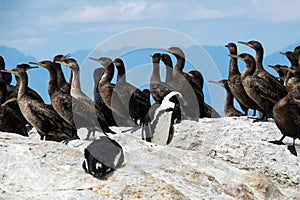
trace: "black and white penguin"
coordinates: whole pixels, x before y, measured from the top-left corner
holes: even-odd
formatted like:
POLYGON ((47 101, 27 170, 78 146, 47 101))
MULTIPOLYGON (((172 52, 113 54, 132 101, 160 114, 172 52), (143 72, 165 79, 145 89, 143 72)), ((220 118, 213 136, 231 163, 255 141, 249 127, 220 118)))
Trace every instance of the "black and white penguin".
POLYGON ((87 146, 84 150, 84 155, 85 159, 82 164, 82 166, 86 173, 89 173, 94 176, 101 179, 101 178, 105 178, 106 175, 111 172, 120 167, 124 161, 124 155, 123 150, 120 144, 116 142, 116 141, 105 136, 101 136, 99 139, 95 140, 87 146))
POLYGON ((145 120, 145 123, 142 128, 142 139, 159 145, 166 145, 170 143, 173 137, 174 131, 173 125, 171 121, 172 115, 174 108, 175 105, 174 100, 176 100, 176 96, 180 98, 182 98, 181 94, 180 93, 176 91, 172 91, 167 95, 163 98, 161 105, 157 103, 151 106, 145 120))

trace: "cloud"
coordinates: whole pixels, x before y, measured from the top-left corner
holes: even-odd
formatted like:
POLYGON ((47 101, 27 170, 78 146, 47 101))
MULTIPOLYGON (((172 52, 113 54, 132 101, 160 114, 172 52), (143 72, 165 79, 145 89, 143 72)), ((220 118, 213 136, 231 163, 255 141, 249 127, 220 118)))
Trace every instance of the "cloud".
POLYGON ((296 0, 287 0, 283 1, 275 0, 252 0, 251 3, 258 13, 258 15, 267 20, 277 22, 292 22, 299 21, 300 19, 300 14, 299 9, 300 5, 300 1, 296 0))
POLYGON ((82 7, 74 7, 64 12, 63 14, 55 16, 48 16, 42 17, 41 23, 50 25, 59 24, 87 23, 97 22, 114 21, 129 21, 139 19, 139 17, 146 7, 146 3, 141 1, 135 2, 119 2, 116 4, 110 4, 93 6, 91 5, 86 5, 82 7))
POLYGON ((0 43, 4 44, 5 45, 10 47, 14 47, 19 49, 25 52, 30 49, 40 47, 41 47, 48 41, 44 38, 26 38, 24 39, 11 40, 1 41, 0 43))

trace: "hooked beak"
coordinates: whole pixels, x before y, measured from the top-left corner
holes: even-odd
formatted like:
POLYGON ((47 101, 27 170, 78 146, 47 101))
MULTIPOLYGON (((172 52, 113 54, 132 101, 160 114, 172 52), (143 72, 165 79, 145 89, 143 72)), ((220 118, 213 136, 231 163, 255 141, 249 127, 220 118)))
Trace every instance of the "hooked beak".
POLYGON ((1 70, 1 72, 8 73, 15 74, 15 72, 11 70, 1 70))
POLYGON ((228 56, 230 57, 239 59, 239 56, 230 54, 228 56))
POLYGON ((249 46, 248 42, 238 41, 238 43, 243 44, 249 46))
POLYGON ((16 101, 17 101, 17 98, 13 97, 13 98, 7 100, 2 104, 0 105, 3 106, 4 106, 11 102, 16 101))

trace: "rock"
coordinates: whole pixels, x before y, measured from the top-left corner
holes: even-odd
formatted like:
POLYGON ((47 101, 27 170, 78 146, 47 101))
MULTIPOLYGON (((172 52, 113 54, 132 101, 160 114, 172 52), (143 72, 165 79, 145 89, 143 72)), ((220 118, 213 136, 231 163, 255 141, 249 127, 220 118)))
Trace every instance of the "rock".
MULTIPOLYGON (((0 199, 41 199, 45 198, 60 199, 297 199, 300 195, 299 182, 300 160, 289 152, 284 145, 279 146, 266 142, 282 137, 273 121, 261 123, 253 123, 245 117, 235 118, 226 117, 215 119, 201 119, 197 122, 191 121, 183 121, 175 126, 174 138, 170 145, 166 146, 155 145, 141 140, 140 131, 120 133, 128 128, 111 127, 120 134, 110 136, 123 147, 125 159, 124 164, 104 180, 100 180, 84 172, 81 165, 84 159, 82 151, 91 141, 82 140, 72 141, 67 146, 60 143, 39 140, 38 134, 34 131, 26 138, 15 134, 5 133, 0 133, 0 199)), ((289 137, 284 140, 287 145, 293 141, 289 137)), ((299 153, 299 141, 296 141, 296 148, 299 153)))

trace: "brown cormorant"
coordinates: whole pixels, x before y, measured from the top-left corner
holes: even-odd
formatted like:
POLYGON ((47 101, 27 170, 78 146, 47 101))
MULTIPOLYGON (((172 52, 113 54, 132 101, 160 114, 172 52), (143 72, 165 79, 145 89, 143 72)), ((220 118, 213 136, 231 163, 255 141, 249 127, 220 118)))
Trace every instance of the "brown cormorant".
POLYGON ((289 69, 286 65, 282 65, 279 64, 275 65, 269 65, 267 66, 273 69, 278 73, 280 82, 283 84, 284 84, 285 79, 289 69))
MULTIPOLYGON (((3 74, 4 78, 4 79, 7 85, 10 85, 12 80, 12 75, 9 73, 5 73, 3 74)), ((5 62, 3 57, 1 55, 0 58, 0 68, 1 70, 5 70, 5 62)))
POLYGON ((59 142, 67 140, 72 139, 74 135, 74 129, 65 122, 54 110, 50 109, 47 105, 40 101, 32 98, 28 93, 28 77, 26 71, 22 68, 14 68, 13 70, 5 71, 18 76, 19 88, 17 97, 17 101, 20 109, 23 115, 30 124, 35 127, 39 134, 47 140, 59 141, 59 142))
MULTIPOLYGON (((248 96, 242 84, 241 78, 241 74, 238 68, 238 63, 237 58, 233 57, 230 57, 229 69, 228 78, 228 86, 234 97, 240 105, 241 108, 244 112, 247 117, 248 113, 248 109, 253 109, 254 111, 258 107, 256 103, 248 96)), ((237 48, 236 44, 232 43, 228 43, 228 44, 224 46, 227 47, 230 53, 230 55, 237 55, 237 48)))
POLYGON ((105 70, 105 68, 101 67, 96 69, 95 69, 93 73, 94 81, 94 100, 95 104, 102 112, 109 126, 117 126, 117 125, 114 119, 112 112, 105 104, 103 100, 100 95, 98 86, 103 74, 105 70))
POLYGON ((66 58, 70 57, 70 55, 68 54, 66 55, 56 55, 53 60, 54 67, 56 68, 57 78, 57 84, 59 88, 59 89, 68 94, 70 94, 71 85, 72 77, 72 73, 71 73, 69 82, 66 81, 64 74, 62 70, 61 64, 58 62, 56 61, 60 61, 66 58))
POLYGON ((126 79, 125 66, 123 60, 119 58, 117 58, 113 61, 118 71, 117 82, 117 86, 116 84, 115 90, 120 98, 124 100, 124 102, 128 102, 130 116, 134 119, 134 120, 136 124, 139 119, 141 124, 145 123, 144 122, 145 117, 148 111, 151 106, 150 99, 147 92, 143 92, 137 88, 127 82, 126 79))
POLYGON ((293 74, 294 81, 288 80, 289 84, 293 84, 293 88, 288 88, 288 94, 283 98, 277 102, 273 109, 273 114, 274 120, 277 126, 283 135, 279 140, 269 142, 280 145, 285 144, 281 141, 287 136, 293 138, 293 145, 288 146, 289 151, 297 157, 297 153, 295 147, 295 141, 297 138, 300 139, 300 82, 300 68, 294 66, 287 72, 293 74))
POLYGON ((107 106, 112 110, 116 123, 120 126, 136 126, 129 113, 129 99, 122 99, 119 97, 119 93, 115 90, 116 85, 111 83, 112 80, 114 75, 114 64, 112 60, 110 58, 106 57, 102 57, 98 59, 96 58, 89 58, 99 63, 106 69, 100 81, 98 86, 99 92, 106 106, 107 106))
POLYGON ((242 83, 246 92, 251 99, 256 102, 259 107, 257 110, 261 111, 263 114, 260 119, 254 120, 257 121, 262 121, 260 120, 266 121, 270 113, 272 113, 272 110, 276 102, 278 102, 281 98, 278 93, 274 90, 271 84, 266 80, 265 79, 254 74, 255 70, 255 60, 250 54, 244 53, 238 56, 232 55, 229 56, 234 57, 241 59, 246 63, 246 68, 242 74, 241 77, 242 83))
MULTIPOLYGON (((160 68, 159 63, 161 59, 161 55, 160 53, 156 53, 152 55, 153 70, 151 75, 150 84, 150 91, 152 96, 156 103, 161 103, 161 102, 164 97, 165 96, 172 91, 172 87, 169 85, 161 81, 160 72, 160 68)), ((170 64, 171 63, 167 64, 170 65, 170 64)))
POLYGON ((100 131, 106 133, 110 133, 115 134, 115 132, 110 129, 101 110, 95 106, 94 102, 81 90, 80 81, 80 69, 78 64, 76 60, 72 58, 65 58, 61 61, 56 61, 60 62, 71 69, 72 73, 71 96, 77 100, 73 102, 74 121, 76 126, 83 127, 87 127, 88 131, 89 131, 87 137, 89 137, 91 132, 100 131), (81 120, 86 119, 85 122, 81 120))
POLYGON ((290 62, 290 66, 299 66, 298 59, 299 52, 295 53, 296 52, 287 51, 285 52, 280 52, 280 54, 284 55, 289 61, 290 62))
POLYGON ((278 80, 272 75, 266 71, 263 67, 263 58, 264 50, 262 45, 260 42, 256 41, 252 40, 254 41, 244 42, 240 42, 239 40, 239 43, 244 44, 255 50, 256 54, 256 59, 255 57, 256 64, 256 68, 254 74, 256 76, 260 77, 266 81, 267 81, 272 90, 278 94, 280 98, 279 99, 283 98, 287 93, 286 89, 285 88, 282 83, 278 80))
POLYGON ((161 54, 161 60, 164 64, 166 69, 166 77, 165 82, 171 89, 173 86, 173 63, 171 57, 167 54, 161 54))
MULTIPOLYGON (((31 64, 37 65, 48 70, 48 71, 50 75, 48 85, 48 92, 50 97, 51 103, 51 104, 54 109, 70 126, 74 128, 74 133, 76 133, 76 129, 73 117, 72 104, 72 98, 70 94, 63 91, 58 87, 57 74, 56 69, 57 69, 51 61, 43 61, 39 62, 28 62, 31 64)), ((78 138, 77 134, 74 134, 74 139, 78 138)), ((76 101, 75 98, 74 101, 76 101)))
MULTIPOLYGON (((7 89, 7 84, 3 75, 7 73, 0 72, 0 122, 0 131, 15 133, 25 136, 29 136, 28 135, 26 128, 26 121, 23 119, 21 117, 16 111, 6 105, 2 104, 4 103, 6 99, 7 89)), ((0 70, 4 70, 4 66, 0 64, 0 70)))
MULTIPOLYGON (((157 82, 157 86, 155 87, 159 87, 156 92, 159 94, 159 91, 162 89, 164 91, 160 96, 164 97, 164 95, 168 94, 172 89, 173 91, 173 63, 171 57, 167 54, 161 54, 160 60, 164 63, 166 70, 166 75, 165 82, 161 81, 160 79, 160 75, 158 59, 159 56, 154 54, 152 59, 153 65, 153 70, 152 75, 154 76, 152 81, 154 82, 156 81, 157 82)), ((174 100, 175 106, 174 110, 172 114, 172 123, 180 123, 181 121, 181 109, 180 104, 177 98, 173 96, 174 100)), ((150 87, 151 85, 151 80, 150 82, 150 87)), ((156 84, 152 85, 155 86, 155 85, 156 84)))
POLYGON ((217 82, 213 81, 209 81, 209 82, 214 83, 220 85, 220 86, 225 88, 226 92, 226 98, 225 102, 224 107, 225 116, 228 117, 232 117, 236 116, 240 117, 241 116, 245 116, 245 114, 244 114, 238 110, 234 107, 234 97, 230 89, 228 84, 228 80, 221 80, 217 82))
POLYGON ((173 80, 177 80, 173 82, 173 86, 174 90, 179 92, 182 94, 183 98, 186 102, 185 108, 184 109, 184 113, 190 118, 196 120, 200 117, 201 118, 205 117, 204 102, 204 97, 203 92, 201 86, 197 85, 191 76, 184 72, 183 73, 183 69, 185 66, 185 55, 183 51, 179 48, 177 47, 172 47, 166 50, 166 51, 170 53, 176 57, 177 61, 173 71, 173 80), (198 109, 194 109, 196 105, 198 105, 198 109))

